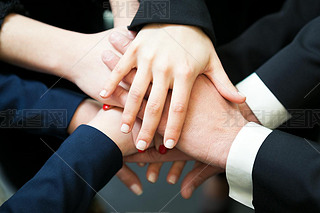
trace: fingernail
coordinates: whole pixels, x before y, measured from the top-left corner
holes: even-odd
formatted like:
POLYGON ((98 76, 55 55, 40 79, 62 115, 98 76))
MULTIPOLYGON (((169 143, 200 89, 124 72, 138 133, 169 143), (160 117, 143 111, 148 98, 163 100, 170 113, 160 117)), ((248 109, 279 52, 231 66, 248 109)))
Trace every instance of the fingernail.
POLYGON ((243 97, 247 97, 244 95, 240 92, 238 92, 239 95, 243 97))
POLYGON ((172 149, 174 146, 174 140, 170 139, 165 142, 165 147, 169 149, 172 149))
POLYGON ((177 177, 175 176, 171 176, 168 178, 168 182, 172 184, 175 184, 177 181, 177 177))
POLYGON ((155 183, 157 179, 157 175, 154 173, 150 173, 148 177, 147 178, 149 182, 154 183, 155 183))
POLYGON ((194 190, 196 189, 194 188, 196 187, 192 186, 187 188, 186 189, 185 191, 187 196, 186 199, 190 199, 192 195, 194 190))
POLYGON ((139 140, 136 146, 137 149, 143 151, 146 149, 147 145, 147 143, 145 141, 141 140, 139 140))
POLYGON ((110 53, 112 52, 107 51, 103 53, 103 57, 102 55, 104 61, 110 61, 114 58, 114 54, 110 53))
POLYGON ((143 167, 147 164, 145 163, 139 163, 137 164, 141 167, 143 167))
POLYGON ((103 98, 105 98, 107 93, 107 91, 106 90, 102 90, 99 95, 103 98))
POLYGON ((136 35, 136 33, 132 31, 128 31, 128 35, 130 39, 134 39, 136 35))
POLYGON ((191 196, 195 189, 194 185, 193 187, 192 185, 189 189, 190 195, 191 196))
POLYGON ((103 107, 102 107, 104 111, 107 111, 110 107, 110 105, 104 104, 103 103, 103 107))
POLYGON ((112 32, 110 35, 109 40, 111 43, 115 43, 115 42, 119 41, 119 33, 115 32, 112 32))
POLYGON ((159 148, 159 153, 161 154, 165 154, 167 152, 167 148, 163 145, 160 145, 159 148))
POLYGON ((140 186, 136 184, 132 184, 134 185, 130 186, 130 188, 135 194, 139 196, 139 194, 140 196, 143 192, 140 186))
POLYGON ((130 129, 129 125, 125 124, 122 124, 121 128, 121 132, 128 134, 130 129))

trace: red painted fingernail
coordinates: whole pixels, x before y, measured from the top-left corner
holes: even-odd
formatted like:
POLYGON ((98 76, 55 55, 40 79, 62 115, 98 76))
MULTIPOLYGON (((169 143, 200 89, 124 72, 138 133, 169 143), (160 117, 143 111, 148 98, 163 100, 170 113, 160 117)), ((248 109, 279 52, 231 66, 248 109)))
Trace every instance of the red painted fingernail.
POLYGON ((144 150, 140 150, 138 149, 139 154, 140 153, 144 153, 146 151, 144 150))
POLYGON ((110 107, 110 105, 104 104, 103 105, 103 110, 107 111, 110 107))
POLYGON ((167 148, 163 145, 160 145, 159 148, 159 153, 161 154, 165 154, 167 152, 167 148))

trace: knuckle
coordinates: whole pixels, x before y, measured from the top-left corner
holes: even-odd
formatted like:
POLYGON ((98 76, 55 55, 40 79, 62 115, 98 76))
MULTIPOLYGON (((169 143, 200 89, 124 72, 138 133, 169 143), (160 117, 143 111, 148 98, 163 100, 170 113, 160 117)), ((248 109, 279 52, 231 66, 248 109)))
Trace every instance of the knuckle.
POLYGON ((130 97, 134 103, 139 103, 142 99, 144 95, 137 89, 131 89, 130 92, 130 97))
POLYGON ((161 107, 160 103, 156 102, 152 101, 154 102, 150 101, 152 102, 148 102, 147 113, 148 114, 152 116, 157 115, 160 113, 161 113, 161 107))
POLYGON ((173 103, 172 108, 172 112, 181 114, 186 112, 186 108, 185 104, 181 103, 173 103))
POLYGON ((179 72, 178 71, 178 76, 179 78, 184 80, 188 80, 193 78, 195 74, 192 68, 188 66, 186 66, 186 67, 179 72))
POLYGON ((191 70, 193 69, 188 68, 187 70, 186 68, 184 75, 186 76, 184 77, 188 79, 193 78, 194 74, 195 73, 191 70))
POLYGON ((171 72, 169 67, 167 66, 163 66, 157 70, 159 71, 158 72, 162 75, 166 77, 168 77, 169 76, 171 72))
POLYGON ((150 54, 145 54, 141 57, 143 62, 149 62, 153 60, 154 56, 154 54, 152 54, 148 53, 150 54))

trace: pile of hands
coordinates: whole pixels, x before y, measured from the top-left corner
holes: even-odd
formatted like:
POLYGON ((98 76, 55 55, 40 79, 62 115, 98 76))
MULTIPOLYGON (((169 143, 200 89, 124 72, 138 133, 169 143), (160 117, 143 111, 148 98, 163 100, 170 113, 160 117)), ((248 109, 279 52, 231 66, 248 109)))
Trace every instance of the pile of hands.
MULTIPOLYGON (((192 170, 185 176, 181 186, 181 195, 185 198, 190 198, 194 190, 206 180, 211 177, 225 171, 229 151, 233 141, 242 127, 249 121, 258 121, 245 103, 245 99, 236 89, 228 78, 222 66, 210 39, 202 30, 196 27, 176 25, 155 24, 145 26, 138 34, 128 31, 126 27, 120 27, 100 33, 88 35, 82 35, 83 44, 91 44, 95 46, 71 69, 64 72, 69 73, 66 77, 94 99, 87 99, 81 103, 74 115, 68 130, 71 134, 80 124, 87 124, 94 127, 104 133, 116 143, 122 152, 125 162, 134 162, 144 166, 149 162, 146 177, 152 183, 156 182, 163 162, 173 162, 166 181, 171 184, 177 183, 187 161, 196 161, 192 170), (102 108, 102 103, 111 107, 102 108)), ((125 163, 123 167, 117 174, 121 181, 137 195, 142 194, 142 186, 138 177, 125 163)))

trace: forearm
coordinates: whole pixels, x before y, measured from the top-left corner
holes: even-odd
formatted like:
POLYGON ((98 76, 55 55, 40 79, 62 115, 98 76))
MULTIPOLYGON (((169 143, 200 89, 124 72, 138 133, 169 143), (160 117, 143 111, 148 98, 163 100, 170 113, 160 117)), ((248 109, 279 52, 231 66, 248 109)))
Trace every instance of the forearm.
POLYGON ((67 136, 67 128, 78 106, 86 96, 84 96, 67 90, 54 88, 49 90, 42 82, 24 80, 14 75, 6 75, 0 74, 0 128, 14 128, 30 132, 33 134, 37 134, 58 136, 64 138, 67 136))
POLYGON ((59 76, 63 76, 68 79, 70 78, 69 73, 64 71, 66 67, 71 67, 79 57, 76 56, 82 53, 84 48, 80 45, 83 45, 82 40, 84 36, 83 34, 73 32, 57 28, 17 14, 10 14, 5 19, 0 32, 0 59, 6 62, 33 70, 59 76), (77 53, 75 54, 70 54, 70 52, 77 53))
POLYGON ((121 152, 115 143, 105 135, 96 129, 88 126, 81 126, 76 130, 74 134, 70 136, 52 156, 37 174, 0 208, 0 212, 81 212, 85 212, 88 206, 90 201, 93 197, 116 173, 122 167, 122 156, 121 152))

